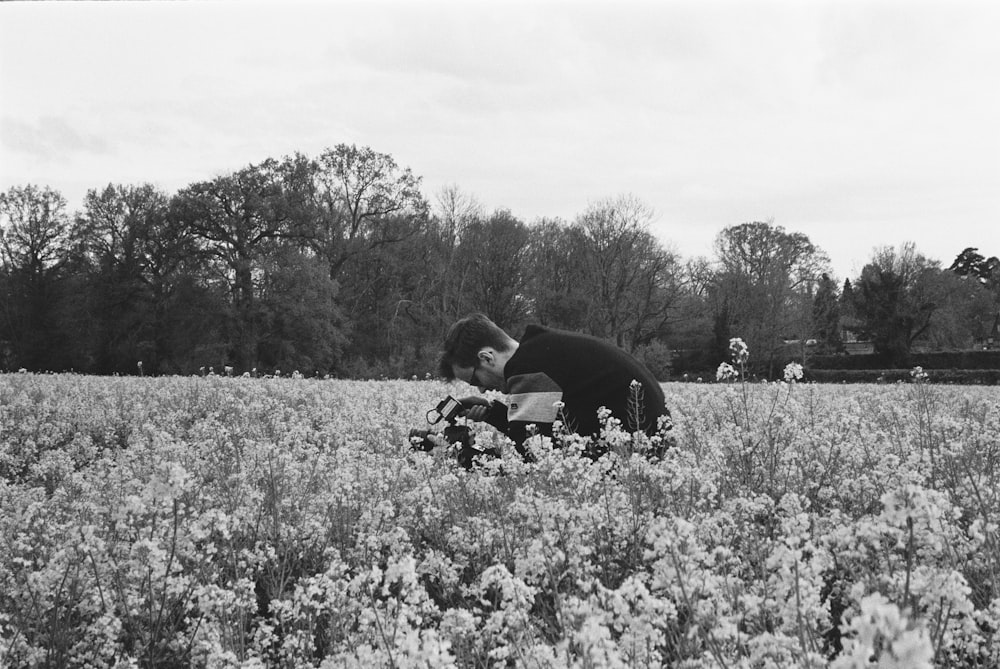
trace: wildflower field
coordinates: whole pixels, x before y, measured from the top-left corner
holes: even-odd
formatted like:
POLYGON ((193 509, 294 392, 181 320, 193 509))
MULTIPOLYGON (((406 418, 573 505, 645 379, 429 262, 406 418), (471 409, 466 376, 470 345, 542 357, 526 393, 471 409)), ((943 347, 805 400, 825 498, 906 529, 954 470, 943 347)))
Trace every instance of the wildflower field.
POLYGON ((593 463, 571 437, 561 449, 538 436, 529 443, 537 460, 527 465, 487 426, 474 426, 478 443, 502 448, 504 457, 467 472, 441 447, 427 453, 410 451, 407 434, 444 395, 464 391, 431 381, 362 382, 218 377, 124 378, 12 374, 0 378, 0 667, 930 667, 995 667, 1000 665, 1000 387, 935 386, 922 381, 886 386, 714 383, 665 385, 674 423, 670 447, 662 458, 649 456, 650 442, 609 425, 604 437, 612 452, 593 463))

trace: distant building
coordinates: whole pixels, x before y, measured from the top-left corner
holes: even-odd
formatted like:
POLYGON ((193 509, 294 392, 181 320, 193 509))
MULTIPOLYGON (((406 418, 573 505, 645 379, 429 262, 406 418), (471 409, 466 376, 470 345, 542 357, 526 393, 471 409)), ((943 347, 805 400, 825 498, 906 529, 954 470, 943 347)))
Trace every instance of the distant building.
POLYGON ((840 336, 843 348, 843 352, 849 355, 861 355, 874 353, 874 344, 868 340, 859 340, 855 329, 859 324, 859 320, 849 317, 843 317, 840 323, 840 336))
POLYGON ((843 344, 844 352, 849 355, 861 355, 874 353, 874 344, 870 341, 844 341, 843 344))
POLYGON ((974 342, 974 348, 978 350, 995 350, 1000 349, 1000 311, 995 316, 992 327, 988 334, 984 337, 976 338, 974 342))

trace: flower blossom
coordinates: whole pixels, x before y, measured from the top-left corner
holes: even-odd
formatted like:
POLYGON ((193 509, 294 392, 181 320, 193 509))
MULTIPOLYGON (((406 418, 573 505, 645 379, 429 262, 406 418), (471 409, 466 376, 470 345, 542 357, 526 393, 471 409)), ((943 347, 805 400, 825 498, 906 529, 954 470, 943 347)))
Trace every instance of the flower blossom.
POLYGON ((719 366, 716 373, 716 379, 719 381, 728 381, 734 379, 739 375, 737 371, 730 363, 722 362, 719 366))
POLYGON ((803 379, 803 368, 801 364, 795 362, 791 362, 785 366, 783 375, 786 382, 791 383, 803 379))
POLYGON ((741 365, 746 363, 749 357, 749 349, 745 342, 740 338, 731 338, 729 344, 729 350, 734 362, 741 365))

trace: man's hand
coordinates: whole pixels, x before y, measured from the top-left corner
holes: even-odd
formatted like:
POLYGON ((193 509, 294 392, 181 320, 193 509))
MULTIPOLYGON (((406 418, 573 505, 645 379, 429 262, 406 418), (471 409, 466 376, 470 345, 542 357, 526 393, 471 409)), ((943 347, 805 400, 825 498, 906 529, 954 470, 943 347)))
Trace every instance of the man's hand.
POLYGON ((490 405, 489 401, 482 397, 476 396, 469 396, 458 399, 464 409, 458 414, 472 421, 484 421, 488 413, 490 405))

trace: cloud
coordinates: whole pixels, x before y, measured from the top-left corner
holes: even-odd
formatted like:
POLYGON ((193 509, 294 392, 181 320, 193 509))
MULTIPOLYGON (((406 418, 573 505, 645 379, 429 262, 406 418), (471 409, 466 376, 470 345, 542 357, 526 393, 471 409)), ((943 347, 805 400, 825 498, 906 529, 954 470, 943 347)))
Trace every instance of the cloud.
POLYGON ((0 127, 0 143, 6 150, 27 154, 31 157, 45 161, 60 159, 70 161, 78 155, 106 155, 113 153, 113 146, 106 138, 78 130, 66 119, 54 116, 45 116, 33 121, 24 121, 4 115, 0 127))
POLYGON ((3 177, 30 178, 75 191, 109 180, 158 182, 171 189, 265 158, 298 151, 311 155, 340 142, 372 146, 423 176, 426 193, 456 183, 489 207, 506 207, 528 220, 541 216, 574 217, 591 200, 631 191, 661 213, 658 230, 691 253, 711 253, 710 241, 723 226, 774 217, 777 224, 814 234, 836 260, 867 252, 874 240, 923 228, 918 245, 951 251, 948 238, 939 244, 931 231, 973 241, 997 219, 1000 88, 994 85, 1000 60, 1000 4, 969 0, 830 2, 701 0, 543 1, 388 1, 128 3, 0 3, 3 177))

